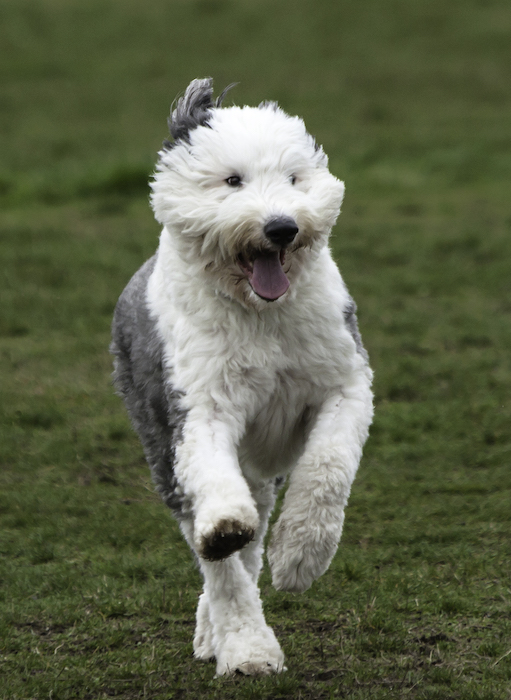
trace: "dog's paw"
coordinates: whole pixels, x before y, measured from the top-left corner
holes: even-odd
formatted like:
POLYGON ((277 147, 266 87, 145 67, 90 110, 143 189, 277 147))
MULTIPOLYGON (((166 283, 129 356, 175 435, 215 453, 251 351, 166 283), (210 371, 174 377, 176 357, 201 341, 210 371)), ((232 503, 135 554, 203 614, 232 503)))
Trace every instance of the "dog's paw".
POLYGON ((193 655, 196 659, 203 661, 212 661, 215 657, 214 648, 212 644, 212 639, 205 636, 198 639, 195 637, 193 646, 194 650, 193 655))
POLYGON ((203 558, 209 561, 216 561, 223 560, 235 552, 241 549, 254 538, 255 530, 246 526, 237 520, 221 520, 210 533, 202 536, 199 549, 199 555, 203 558))
POLYGON ((199 511, 194 524, 194 537, 196 549, 199 556, 209 561, 220 561, 225 559, 235 552, 241 549, 253 539, 260 520, 256 508, 252 503, 242 504, 237 503, 231 506, 207 510, 203 508, 199 511))
POLYGON ((284 655, 272 630, 267 626, 260 629, 248 630, 243 627, 235 633, 228 633, 223 641, 221 649, 217 656, 217 676, 239 673, 246 675, 268 675, 286 670, 284 666, 284 655))
POLYGON ((267 554, 272 576, 273 586, 278 590, 301 593, 307 590, 313 582, 327 570, 336 551, 342 530, 342 520, 331 527, 321 527, 316 523, 307 523, 281 517, 274 527, 271 541, 267 554))
POLYGON ((211 630, 203 630, 201 634, 196 634, 193 641, 194 657, 199 660, 208 661, 214 659, 215 655, 211 630))

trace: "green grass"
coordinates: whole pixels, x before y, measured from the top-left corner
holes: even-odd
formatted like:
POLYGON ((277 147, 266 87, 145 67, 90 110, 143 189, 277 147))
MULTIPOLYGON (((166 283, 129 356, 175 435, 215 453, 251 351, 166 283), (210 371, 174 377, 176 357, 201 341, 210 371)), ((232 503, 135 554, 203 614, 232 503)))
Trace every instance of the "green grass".
POLYGON ((0 7, 0 290, 0 353, 2 364, 0 407, 0 697, 6 700, 135 698, 352 699, 494 700, 511 699, 511 358, 511 217, 508 192, 511 173, 510 5, 502 0, 317 1, 313 0, 81 0, 5 0, 0 7), (238 79, 232 99, 239 103, 278 99, 286 110, 302 115, 329 155, 332 171, 347 182, 347 195, 332 247, 359 307, 361 330, 375 370, 376 418, 349 504, 342 544, 329 571, 303 596, 276 593, 265 569, 261 583, 266 613, 285 650, 289 671, 279 677, 214 679, 214 666, 193 661, 191 643, 200 576, 173 520, 154 494, 140 446, 110 385, 109 326, 116 299, 131 275, 156 247, 158 232, 147 203, 147 180, 163 137, 169 104, 194 76, 214 75, 218 89, 238 79))

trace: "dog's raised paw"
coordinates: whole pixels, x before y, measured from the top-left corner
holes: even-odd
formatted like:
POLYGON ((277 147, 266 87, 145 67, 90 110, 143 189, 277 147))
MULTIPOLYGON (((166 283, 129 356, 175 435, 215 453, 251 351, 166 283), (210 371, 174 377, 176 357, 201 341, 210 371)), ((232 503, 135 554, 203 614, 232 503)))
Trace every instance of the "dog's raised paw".
POLYGON ((209 561, 220 561, 225 559, 235 552, 241 549, 254 539, 255 529, 245 527, 238 520, 222 520, 217 524, 215 528, 209 535, 203 536, 199 553, 201 557, 209 561))
POLYGON ((270 544, 268 548, 267 555, 272 575, 273 586, 278 590, 296 593, 302 593, 308 589, 316 579, 320 577, 327 569, 337 549, 338 542, 341 536, 343 517, 341 512, 338 522, 322 528, 318 525, 319 518, 315 521, 314 526, 296 517, 292 519, 288 518, 283 513, 274 527, 270 544))

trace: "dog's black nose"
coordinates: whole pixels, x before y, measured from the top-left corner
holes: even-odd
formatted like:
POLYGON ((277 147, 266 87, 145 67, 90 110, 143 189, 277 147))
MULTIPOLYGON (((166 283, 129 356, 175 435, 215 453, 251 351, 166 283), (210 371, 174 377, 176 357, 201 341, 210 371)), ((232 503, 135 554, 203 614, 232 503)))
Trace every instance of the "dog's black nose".
POLYGON ((293 241, 297 234, 299 229, 295 221, 290 217, 283 216, 274 218, 268 221, 264 227, 264 233, 271 242, 282 247, 289 245, 293 241))

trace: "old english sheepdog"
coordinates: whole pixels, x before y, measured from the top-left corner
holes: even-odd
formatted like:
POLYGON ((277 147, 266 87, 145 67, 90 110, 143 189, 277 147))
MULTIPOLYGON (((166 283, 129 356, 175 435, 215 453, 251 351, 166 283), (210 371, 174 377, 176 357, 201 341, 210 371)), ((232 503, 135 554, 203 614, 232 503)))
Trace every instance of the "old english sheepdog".
POLYGON ((220 107, 225 93, 213 101, 212 79, 193 80, 168 118, 172 141, 164 143, 152 184, 152 206, 162 231, 157 252, 133 277, 117 303, 113 324, 114 380, 141 440, 158 492, 174 513, 187 542, 196 554, 205 583, 197 608, 194 654, 197 659, 216 659, 217 674, 265 674, 284 670, 284 656, 272 629, 265 622, 257 581, 262 567, 263 541, 279 485, 288 477, 287 493, 267 551, 274 586, 281 591, 304 592, 329 566, 341 536, 345 508, 372 417, 372 374, 357 326, 356 307, 331 256, 327 240, 340 211, 345 186, 328 171, 326 155, 298 117, 289 116, 272 101, 253 107, 220 107))

